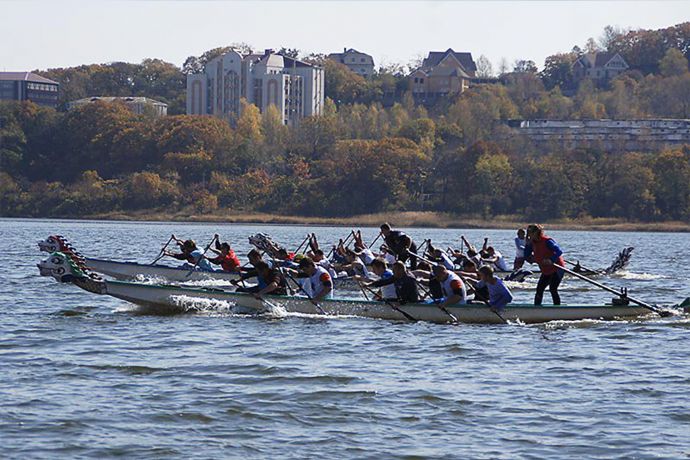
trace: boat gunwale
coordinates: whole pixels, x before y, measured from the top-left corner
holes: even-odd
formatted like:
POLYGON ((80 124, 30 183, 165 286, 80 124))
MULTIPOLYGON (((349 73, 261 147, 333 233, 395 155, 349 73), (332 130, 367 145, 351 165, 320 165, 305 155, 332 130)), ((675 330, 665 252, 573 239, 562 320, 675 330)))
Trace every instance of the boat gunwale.
MULTIPOLYGON (((103 280, 107 284, 130 286, 137 288, 156 289, 162 289, 184 291, 190 291, 195 293, 212 294, 223 294, 242 297, 253 297, 252 293, 228 291, 219 288, 195 287, 190 287, 174 285, 158 284, 145 284, 133 282, 116 280, 103 280)), ((562 308, 566 309, 597 308, 625 308, 638 309, 643 307, 632 304, 625 305, 601 304, 584 305, 570 304, 553 305, 551 304, 542 305, 526 304, 508 304, 504 309, 557 309, 562 308)), ((385 302, 372 300, 348 298, 328 298, 321 301, 348 304, 353 303, 371 305, 385 305, 385 302)), ((307 297, 292 296, 284 295, 264 295, 265 299, 280 301, 299 300, 310 301, 307 297)), ((414 307, 437 307, 438 303, 414 303, 396 304, 397 308, 414 307)), ((453 305, 447 306, 453 308, 489 308, 489 306, 483 303, 469 303, 467 304, 453 305)))

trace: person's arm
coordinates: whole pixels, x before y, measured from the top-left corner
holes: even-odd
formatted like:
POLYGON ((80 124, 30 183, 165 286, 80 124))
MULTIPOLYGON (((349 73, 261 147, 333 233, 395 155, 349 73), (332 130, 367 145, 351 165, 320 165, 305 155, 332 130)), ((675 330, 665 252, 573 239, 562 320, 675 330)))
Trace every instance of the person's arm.
POLYGON ((320 302, 323 298, 327 296, 333 289, 333 283, 329 274, 324 273, 320 276, 320 280, 323 285, 324 289, 318 295, 313 298, 313 302, 316 303, 320 302))
POLYGON ((169 256, 174 258, 178 260, 187 260, 187 255, 183 253, 165 253, 169 256))
POLYGON ((453 294, 443 300, 442 305, 445 307, 459 303, 462 299, 462 291, 463 285, 462 281, 453 281, 451 284, 452 293, 453 294))
POLYGON ((551 250, 554 254, 550 257, 551 262, 555 264, 558 260, 560 256, 562 256, 563 252, 557 243, 552 239, 548 239, 546 242, 546 247, 551 250))
POLYGON ((531 242, 525 244, 524 255, 525 260, 530 263, 534 263, 534 258, 532 257, 533 249, 531 242))
POLYGON ((392 276, 391 276, 387 278, 380 278, 380 279, 373 282, 367 284, 367 286, 379 288, 380 287, 386 286, 394 283, 396 279, 392 276))
POLYGON ((220 250, 222 246, 219 240, 219 235, 217 234, 214 235, 215 243, 215 249, 220 250))
POLYGON ((482 247, 482 251, 486 251, 486 250, 488 246, 488 237, 486 238, 484 238, 484 242, 482 247))

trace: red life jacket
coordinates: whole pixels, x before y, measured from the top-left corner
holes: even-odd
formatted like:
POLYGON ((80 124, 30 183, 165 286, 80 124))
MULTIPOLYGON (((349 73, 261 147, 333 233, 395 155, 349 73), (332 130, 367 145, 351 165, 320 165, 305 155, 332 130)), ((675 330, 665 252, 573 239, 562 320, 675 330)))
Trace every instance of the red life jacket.
MULTIPOLYGON (((554 254, 554 252, 546 246, 547 241, 553 239, 543 234, 538 241, 532 241, 532 247, 534 260, 538 263, 543 274, 548 275, 555 273, 558 268, 551 265, 546 265, 541 262, 545 259, 551 259, 554 254)), ((564 267, 565 263, 563 257, 560 255, 555 263, 564 267)))
POLYGON ((233 250, 230 250, 221 261, 221 266, 223 270, 227 272, 231 272, 236 271, 236 268, 240 266, 240 262, 233 250))

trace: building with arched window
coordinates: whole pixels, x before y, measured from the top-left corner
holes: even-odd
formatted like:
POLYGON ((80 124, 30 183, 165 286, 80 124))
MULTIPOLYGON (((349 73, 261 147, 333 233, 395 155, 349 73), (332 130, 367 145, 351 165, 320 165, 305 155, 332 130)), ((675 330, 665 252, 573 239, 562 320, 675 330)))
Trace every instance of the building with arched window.
POLYGON ((259 108, 262 113, 273 104, 283 116, 283 122, 287 125, 297 125, 303 117, 322 114, 324 100, 324 72, 322 68, 302 61, 267 50, 262 54, 252 54, 244 56, 233 50, 208 62, 205 67, 203 73, 187 75, 187 115, 213 115, 233 121, 241 114, 241 99, 245 99, 259 108))

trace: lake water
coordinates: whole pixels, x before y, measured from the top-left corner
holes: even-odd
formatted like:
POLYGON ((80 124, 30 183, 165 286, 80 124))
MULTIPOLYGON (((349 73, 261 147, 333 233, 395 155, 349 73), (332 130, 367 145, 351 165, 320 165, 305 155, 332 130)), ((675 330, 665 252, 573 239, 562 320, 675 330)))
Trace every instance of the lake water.
MULTIPOLYGON (((152 316, 136 314, 127 303, 39 277, 35 264, 47 256, 35 244, 50 234, 63 234, 87 256, 151 262, 171 233, 205 244, 216 231, 242 254, 248 249, 247 236, 262 230, 288 246, 296 247, 308 231, 316 231, 324 244, 346 235, 349 229, 326 227, 52 221, 0 219, 0 238, 8 255, 0 285, 0 457, 5 458, 241 458, 690 458, 690 320, 681 317, 623 322, 588 321, 527 326, 410 324, 358 318, 246 317, 220 306, 195 314, 152 316)), ((676 303, 690 295, 687 234, 640 233, 550 232, 571 259, 592 267, 607 267, 618 251, 629 244, 636 247, 628 271, 603 281, 615 287, 628 286, 632 295, 656 303, 676 303)), ((479 245, 484 235, 512 260, 513 231, 408 229, 418 241, 429 236, 438 246, 457 245, 461 233, 479 245)), ((611 295, 577 281, 565 279, 562 290, 563 302, 594 303, 610 300, 611 295)), ((532 301, 530 282, 513 291, 518 301, 532 301)), ((362 229, 370 242, 376 230, 362 229)))

